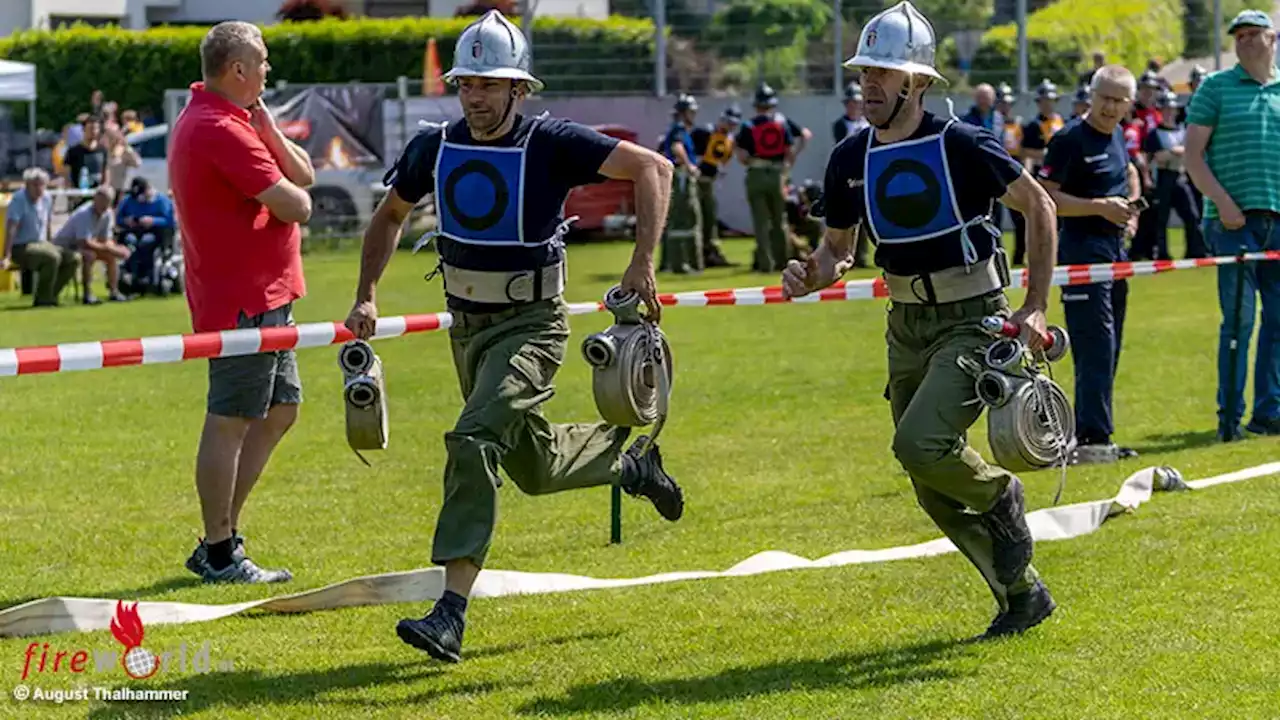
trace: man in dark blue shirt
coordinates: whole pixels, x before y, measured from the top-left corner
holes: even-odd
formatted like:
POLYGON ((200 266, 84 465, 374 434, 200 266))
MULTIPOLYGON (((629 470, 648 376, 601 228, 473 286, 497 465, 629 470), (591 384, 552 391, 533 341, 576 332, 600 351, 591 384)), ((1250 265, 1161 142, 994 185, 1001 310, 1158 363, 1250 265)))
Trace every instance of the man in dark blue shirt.
POLYGON ((390 191, 366 229, 356 302, 345 324, 357 338, 370 338, 376 330, 375 286, 398 244, 403 224, 414 204, 434 192, 439 228, 440 269, 453 319, 449 338, 465 406, 454 428, 445 434, 444 496, 435 535, 431 562, 445 566, 445 593, 424 619, 404 619, 396 626, 400 639, 440 660, 459 662, 467 598, 490 548, 496 518, 499 465, 524 493, 539 494, 617 483, 629 494, 647 497, 665 519, 676 521, 684 511, 681 489, 665 471, 657 447, 645 438, 623 451, 630 429, 601 423, 551 424, 538 408, 554 394, 554 377, 565 356, 570 321, 562 293, 566 276, 561 209, 570 188, 613 178, 633 181, 637 202, 636 249, 620 283, 622 291, 639 293, 652 323, 660 320, 653 261, 671 183, 672 165, 659 154, 566 120, 521 115, 520 108, 527 93, 543 86, 529 71, 529 50, 522 32, 496 11, 491 11, 461 33, 447 81, 458 84, 464 119, 423 131, 411 140, 386 176, 390 191))
POLYGON ((861 69, 867 118, 873 127, 857 131, 836 146, 829 158, 823 191, 827 229, 823 243, 804 263, 790 261, 782 279, 785 295, 794 298, 828 286, 848 269, 857 226, 867 224, 891 299, 888 317, 888 396, 895 428, 892 451, 910 476, 920 505, 981 573, 1001 609, 984 636, 990 638, 1022 632, 1045 620, 1056 605, 1032 564, 1033 540, 1025 521, 1022 483, 1011 471, 986 462, 966 441, 966 433, 982 414, 973 379, 959 363, 992 343, 981 327, 983 317, 1002 316, 1020 328, 1033 351, 1044 346, 1045 316, 1053 270, 1055 237, 1053 209, 1047 193, 1004 148, 1001 139, 990 130, 924 111, 923 95, 941 76, 934 67, 934 35, 929 21, 905 0, 872 18, 863 29, 856 54, 845 66, 861 69), (991 214, 997 200, 1025 214, 1028 230, 1029 282, 1024 306, 1012 313, 1003 290, 1009 283, 1008 265, 991 214))
MULTIPOLYGON (((1136 232, 1140 208, 1135 204, 1141 192, 1137 168, 1130 163, 1122 122, 1131 109, 1136 89, 1133 75, 1121 66, 1106 66, 1095 71, 1091 93, 1091 108, 1082 118, 1072 121, 1051 140, 1038 176, 1055 201, 1061 221, 1058 261, 1062 264, 1110 263, 1127 260, 1123 242, 1136 232)), ((1114 430, 1112 404, 1114 380, 1120 355, 1127 300, 1127 281, 1121 280, 1063 287, 1061 296, 1074 360, 1077 445, 1075 461, 1081 463, 1105 463, 1136 455, 1131 449, 1118 447, 1110 440, 1114 430)))

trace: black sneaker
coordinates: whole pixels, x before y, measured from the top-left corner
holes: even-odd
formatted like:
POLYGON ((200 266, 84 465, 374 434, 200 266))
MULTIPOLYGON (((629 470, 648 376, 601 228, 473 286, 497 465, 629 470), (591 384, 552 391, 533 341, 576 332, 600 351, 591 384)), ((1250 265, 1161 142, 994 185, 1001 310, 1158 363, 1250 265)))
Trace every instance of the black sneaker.
POLYGON ((1034 545, 1031 532, 1026 522, 1023 487, 1019 479, 1014 477, 992 509, 980 516, 983 524, 992 537, 993 563, 997 581, 1004 585, 1011 585, 1019 580, 1032 560, 1034 545))
POLYGON ((1019 634, 1041 623, 1053 613, 1057 606, 1043 581, 1037 580, 1030 590, 1008 597, 1009 608, 997 616, 983 635, 978 638, 984 640, 1019 634))
POLYGON ((626 452, 623 457, 623 474, 621 486, 624 491, 633 496, 649 498, 661 516, 670 521, 679 520, 683 513, 683 493, 673 477, 666 473, 663 467, 659 446, 655 443, 646 451, 641 452, 641 448, 649 443, 647 436, 640 436, 626 452))
MULTIPOLYGON (((200 538, 197 546, 185 563, 185 567, 194 574, 203 578, 206 573, 206 568, 208 561, 208 547, 204 538, 200 538)), ((237 562, 245 558, 244 543, 244 538, 237 533, 232 535, 233 543, 232 559, 237 562)))
POLYGON ((448 611, 441 609, 438 605, 429 613, 421 619, 401 619, 396 626, 396 632, 402 641, 416 648, 426 652, 435 659, 451 663, 460 663, 461 644, 466 623, 448 611))

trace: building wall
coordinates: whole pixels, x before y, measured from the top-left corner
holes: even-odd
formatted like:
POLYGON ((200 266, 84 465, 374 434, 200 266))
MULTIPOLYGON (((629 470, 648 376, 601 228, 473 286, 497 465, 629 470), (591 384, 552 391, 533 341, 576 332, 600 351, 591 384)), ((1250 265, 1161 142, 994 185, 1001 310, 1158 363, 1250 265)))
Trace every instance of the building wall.
POLYGON ((31 26, 31 6, 27 3, 19 0, 10 2, 0 2, 0 37, 6 37, 14 32, 31 26))

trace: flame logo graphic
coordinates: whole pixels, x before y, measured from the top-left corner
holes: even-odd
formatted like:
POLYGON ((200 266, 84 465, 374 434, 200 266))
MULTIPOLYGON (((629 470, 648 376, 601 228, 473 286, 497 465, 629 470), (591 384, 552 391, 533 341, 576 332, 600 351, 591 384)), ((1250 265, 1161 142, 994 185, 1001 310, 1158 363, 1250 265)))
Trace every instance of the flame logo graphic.
POLYGON ((132 606, 126 606, 122 601, 118 601, 116 610, 110 624, 111 633, 126 649, 121 658, 121 664, 127 675, 135 679, 145 679, 155 674, 159 669, 160 663, 159 658, 141 647, 145 632, 143 624, 138 614, 136 601, 132 606))

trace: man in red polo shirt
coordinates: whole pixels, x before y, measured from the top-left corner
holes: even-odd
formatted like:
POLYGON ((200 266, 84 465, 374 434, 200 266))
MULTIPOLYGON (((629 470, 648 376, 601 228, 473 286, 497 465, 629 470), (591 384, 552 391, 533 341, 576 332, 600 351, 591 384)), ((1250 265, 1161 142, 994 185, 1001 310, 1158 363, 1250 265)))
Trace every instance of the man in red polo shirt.
MULTIPOLYGON (((187 278, 186 293, 195 332, 204 332, 292 325, 292 303, 305 294, 299 223, 309 220, 312 202, 305 188, 314 183, 314 171, 306 152, 286 139, 260 100, 269 68, 265 44, 259 28, 244 22, 224 22, 210 29, 200 45, 203 81, 191 85, 192 98, 173 127, 168 169, 182 231, 187 278)), ((302 392, 294 351, 278 351, 210 360, 207 414, 198 450, 196 480, 206 533, 185 566, 208 582, 283 582, 292 578, 290 571, 261 569, 246 556, 237 522, 245 501, 281 438, 296 420, 302 392)))

